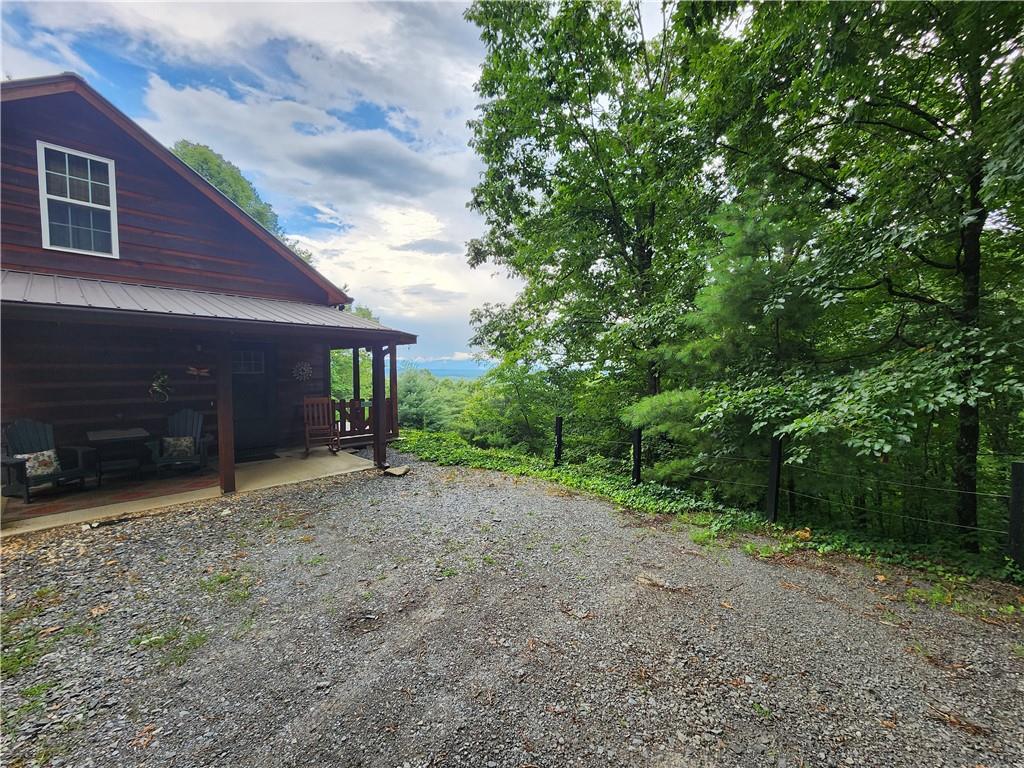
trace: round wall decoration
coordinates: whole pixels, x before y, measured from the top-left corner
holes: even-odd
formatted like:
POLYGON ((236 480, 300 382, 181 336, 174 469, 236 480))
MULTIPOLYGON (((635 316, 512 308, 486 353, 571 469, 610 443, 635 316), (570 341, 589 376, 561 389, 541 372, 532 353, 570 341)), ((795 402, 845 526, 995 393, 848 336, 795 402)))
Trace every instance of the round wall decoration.
POLYGON ((292 370, 293 377, 298 381, 302 382, 309 381, 313 376, 313 368, 311 363, 307 361, 301 361, 296 363, 292 370))

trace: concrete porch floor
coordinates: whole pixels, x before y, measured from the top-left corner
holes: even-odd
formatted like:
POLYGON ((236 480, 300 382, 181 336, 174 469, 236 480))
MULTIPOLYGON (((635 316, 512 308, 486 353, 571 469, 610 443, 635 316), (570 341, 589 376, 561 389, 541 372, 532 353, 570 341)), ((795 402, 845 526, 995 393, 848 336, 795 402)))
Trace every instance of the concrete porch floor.
MULTIPOLYGON (((90 500, 90 489, 80 492, 68 491, 65 495, 74 499, 77 508, 20 519, 12 519, 14 510, 6 506, 0 525, 0 537, 37 531, 73 524, 83 524, 143 512, 147 512, 178 504, 219 497, 221 493, 214 473, 208 486, 182 492, 162 494, 120 502, 96 505, 96 499, 90 500)), ((237 464, 236 469, 237 492, 241 493, 331 476, 372 469, 374 465, 371 461, 349 453, 332 454, 325 448, 315 448, 307 459, 303 457, 304 449, 298 448, 278 451, 278 458, 237 464)), ((182 474, 182 484, 196 485, 182 474)), ((167 484, 167 479, 160 482, 167 484)))

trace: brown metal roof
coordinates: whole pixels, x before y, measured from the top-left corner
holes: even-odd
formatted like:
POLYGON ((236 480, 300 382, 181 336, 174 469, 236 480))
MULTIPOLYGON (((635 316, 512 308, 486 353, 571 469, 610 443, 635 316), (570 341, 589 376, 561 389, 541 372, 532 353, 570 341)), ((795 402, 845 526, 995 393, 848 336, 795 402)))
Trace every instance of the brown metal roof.
POLYGON ((89 279, 68 276, 0 270, 0 297, 5 304, 14 303, 107 311, 116 311, 231 321, 243 321, 310 328, 339 329, 402 337, 398 343, 415 343, 415 336, 383 325, 375 321, 329 306, 253 297, 89 279))

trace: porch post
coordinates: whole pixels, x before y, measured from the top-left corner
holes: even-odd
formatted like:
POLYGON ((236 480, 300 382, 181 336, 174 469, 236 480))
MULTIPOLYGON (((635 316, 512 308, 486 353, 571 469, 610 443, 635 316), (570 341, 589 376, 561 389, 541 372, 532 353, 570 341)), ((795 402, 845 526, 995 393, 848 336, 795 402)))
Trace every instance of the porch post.
POLYGON ((389 361, 391 412, 391 434, 397 438, 399 432, 398 417, 398 380, 397 357, 397 344, 391 344, 389 348, 389 361))
POLYGON ((375 466, 385 470, 388 466, 386 459, 386 426, 384 348, 375 344, 372 348, 372 403, 371 416, 373 432, 373 452, 375 466))
POLYGON ((217 374, 217 387, 218 461, 220 486, 223 493, 233 493, 236 489, 235 466, 233 399, 231 352, 229 342, 225 339, 219 348, 217 374))
POLYGON ((352 349, 353 392, 353 399, 357 400, 361 399, 360 388, 360 348, 357 347, 352 349))

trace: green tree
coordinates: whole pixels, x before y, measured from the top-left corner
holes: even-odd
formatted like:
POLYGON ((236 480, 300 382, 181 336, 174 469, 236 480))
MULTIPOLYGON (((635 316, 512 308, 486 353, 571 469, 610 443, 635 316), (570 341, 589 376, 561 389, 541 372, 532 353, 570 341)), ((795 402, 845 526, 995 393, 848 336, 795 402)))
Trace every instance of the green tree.
POLYGON ((469 264, 497 263, 525 282, 520 297, 510 306, 484 306, 474 313, 478 343, 493 355, 530 368, 538 362, 548 367, 584 366, 616 373, 615 380, 631 399, 660 390, 657 348, 673 337, 681 306, 690 301, 701 274, 696 261, 683 257, 690 231, 703 230, 708 190, 691 183, 702 160, 691 137, 677 125, 671 27, 653 40, 642 26, 639 4, 588 3, 476 2, 465 15, 480 28, 487 52, 477 89, 483 101, 479 119, 473 122, 473 146, 486 164, 482 180, 474 190, 471 206, 485 217, 487 234, 469 244, 469 264))
MULTIPOLYGON (((764 327, 788 301, 820 311, 818 323, 793 330, 803 354, 784 360, 769 354, 774 370, 747 371, 766 380, 748 388, 748 394, 769 392, 784 371, 792 380, 770 427, 799 439, 834 432, 859 453, 888 454, 895 443, 910 443, 931 413, 954 421, 956 520, 966 530, 977 525, 977 474, 983 404, 997 393, 1020 395, 1021 283, 1020 156, 1024 12, 1019 5, 987 3, 909 4, 805 4, 753 6, 742 34, 732 44, 708 49, 698 63, 704 82, 692 125, 714 141, 732 184, 798 221, 747 251, 751 258, 784 265, 761 302, 764 327)), ((747 217, 764 218, 763 208, 747 206, 747 217)), ((750 341, 757 350, 772 351, 772 345, 750 341)), ((757 395, 758 408, 770 405, 757 395)))
POLYGON ((297 255, 309 264, 313 264, 313 253, 301 245, 297 239, 287 236, 282 230, 276 213, 270 204, 262 200, 252 183, 242 173, 238 167, 207 146, 181 139, 172 146, 171 151, 267 230, 277 237, 297 255))
POLYGON ((238 167, 213 150, 208 146, 183 139, 176 142, 171 149, 173 153, 271 233, 278 236, 282 235, 277 215, 270 204, 262 200, 251 181, 246 178, 238 167))

